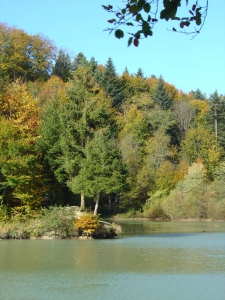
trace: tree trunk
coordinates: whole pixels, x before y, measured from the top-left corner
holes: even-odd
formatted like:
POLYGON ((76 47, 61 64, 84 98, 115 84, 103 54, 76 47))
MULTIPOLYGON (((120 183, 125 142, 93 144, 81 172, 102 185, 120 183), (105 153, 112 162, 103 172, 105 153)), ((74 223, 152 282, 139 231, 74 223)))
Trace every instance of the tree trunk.
POLYGON ((98 194, 96 198, 96 202, 94 211, 94 215, 97 215, 98 208, 100 195, 98 194))
POLYGON ((84 195, 85 194, 81 193, 81 198, 80 209, 83 210, 85 209, 85 202, 84 195))

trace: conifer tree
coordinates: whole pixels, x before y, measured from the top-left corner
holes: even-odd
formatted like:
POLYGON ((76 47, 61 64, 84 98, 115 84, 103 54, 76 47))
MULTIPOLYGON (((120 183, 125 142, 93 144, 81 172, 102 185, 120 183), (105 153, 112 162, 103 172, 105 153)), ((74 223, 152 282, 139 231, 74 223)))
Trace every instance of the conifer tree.
POLYGON ((79 67, 83 66, 84 67, 86 66, 87 67, 89 63, 88 63, 87 59, 83 53, 81 52, 79 52, 77 56, 75 58, 72 64, 73 71, 76 71, 79 67))
POLYGON ((171 108, 172 106, 172 102, 170 97, 166 89, 164 80, 162 76, 160 76, 158 82, 158 83, 155 89, 153 96, 153 101, 159 105, 163 110, 167 110, 171 108))
POLYGON ((89 65, 92 75, 93 76, 94 76, 97 69, 98 64, 94 57, 91 57, 89 65))
POLYGON ((55 75, 59 77, 65 82, 66 82, 73 77, 72 76, 71 72, 72 68, 71 61, 69 55, 64 53, 63 50, 60 50, 58 56, 56 60, 55 65, 52 72, 52 75, 55 75))
POLYGON ((87 143, 85 149, 85 158, 82 160, 79 175, 74 178, 71 183, 71 188, 75 193, 79 193, 83 192, 86 196, 94 198, 96 203, 95 207, 94 214, 97 214, 99 202, 101 194, 104 194, 108 195, 112 193, 118 193, 122 191, 125 185, 126 172, 124 166, 122 162, 121 156, 117 147, 115 141, 112 137, 108 127, 99 131, 96 131, 93 140, 87 143))
POLYGON ((144 73, 142 69, 140 68, 139 67, 136 74, 135 72, 135 74, 136 77, 140 77, 144 79, 145 79, 144 73))
POLYGON ((115 67, 111 58, 109 58, 106 64, 102 82, 100 85, 104 90, 105 91, 107 96, 109 96, 112 100, 113 107, 115 107, 119 108, 121 105, 124 99, 125 98, 123 85, 121 80, 116 73, 116 71, 115 67))
POLYGON ((225 148, 225 102, 224 98, 220 95, 218 94, 217 90, 212 94, 210 95, 209 100, 210 108, 208 112, 206 117, 208 125, 210 132, 214 132, 217 138, 217 140, 222 147, 225 148))
POLYGON ((200 90, 198 87, 196 91, 193 91, 194 98, 197 99, 201 100, 205 100, 206 97, 205 96, 200 90))

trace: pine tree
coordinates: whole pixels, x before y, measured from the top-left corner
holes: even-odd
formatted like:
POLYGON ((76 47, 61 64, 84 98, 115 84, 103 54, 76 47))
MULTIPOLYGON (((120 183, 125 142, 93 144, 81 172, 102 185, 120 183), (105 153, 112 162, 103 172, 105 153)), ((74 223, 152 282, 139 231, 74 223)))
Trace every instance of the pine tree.
POLYGON ((198 87, 196 91, 193 91, 194 98, 197 99, 201 100, 205 100, 206 97, 205 96, 200 90, 198 87))
POLYGON ((140 68, 139 67, 136 74, 135 72, 135 74, 136 77, 140 77, 144 79, 145 79, 144 73, 142 69, 140 68))
POLYGON ((94 76, 97 69, 98 64, 94 57, 93 56, 90 60, 89 66, 92 74, 92 76, 94 76))
POLYGON ((52 75, 55 75, 59 77, 65 82, 66 82, 73 77, 72 76, 71 72, 72 68, 71 61, 69 55, 64 53, 63 50, 60 50, 57 58, 56 61, 55 65, 52 72, 52 75))
POLYGON ((163 110, 167 110, 171 108, 172 106, 172 102, 170 97, 166 89, 164 80, 162 76, 160 76, 158 82, 158 83, 155 89, 153 96, 153 101, 159 105, 163 110))
POLYGON ((119 108, 121 105, 124 99, 125 98, 123 85, 121 80, 116 73, 116 71, 115 67, 111 58, 109 58, 107 62, 105 67, 105 71, 103 75, 103 79, 101 85, 104 90, 105 91, 107 96, 108 96, 112 99, 112 103, 113 107, 115 107, 119 108))
POLYGON ((89 64, 86 57, 85 56, 82 52, 79 52, 77 56, 75 58, 72 64, 72 67, 73 71, 76 71, 78 68, 88 66, 89 64))

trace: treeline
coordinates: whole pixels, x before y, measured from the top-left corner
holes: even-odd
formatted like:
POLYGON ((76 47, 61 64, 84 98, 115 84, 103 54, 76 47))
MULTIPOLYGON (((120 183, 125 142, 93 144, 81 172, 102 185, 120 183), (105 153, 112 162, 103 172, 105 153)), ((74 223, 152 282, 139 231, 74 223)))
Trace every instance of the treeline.
POLYGON ((117 73, 112 58, 108 59, 105 66, 98 64, 94 58, 88 60, 81 52, 73 59, 62 50, 57 51, 53 42, 40 35, 28 35, 25 31, 0 23, 0 68, 1 72, 0 87, 0 217, 22 214, 32 215, 42 207, 54 205, 79 205, 83 208, 88 207, 92 210, 103 212, 128 212, 132 215, 154 218, 206 218, 225 219, 225 189, 224 185, 225 165, 225 97, 214 90, 208 99, 199 89, 185 93, 165 81, 162 76, 146 77, 140 67, 135 74, 129 74, 129 65, 120 77, 117 73))

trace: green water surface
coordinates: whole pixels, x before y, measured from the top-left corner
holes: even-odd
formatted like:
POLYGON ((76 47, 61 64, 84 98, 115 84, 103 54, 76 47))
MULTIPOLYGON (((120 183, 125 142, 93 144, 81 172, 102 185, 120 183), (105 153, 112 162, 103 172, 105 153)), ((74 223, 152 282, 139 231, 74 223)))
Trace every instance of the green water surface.
POLYGON ((124 238, 109 240, 0 240, 0 300, 25 300, 94 299, 148 300, 164 299, 193 300, 225 300, 225 222, 161 222, 139 221, 120 221, 124 229, 124 238))

